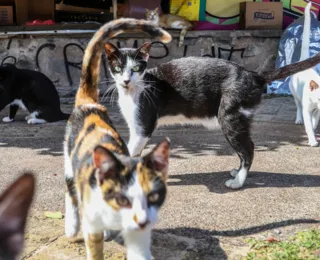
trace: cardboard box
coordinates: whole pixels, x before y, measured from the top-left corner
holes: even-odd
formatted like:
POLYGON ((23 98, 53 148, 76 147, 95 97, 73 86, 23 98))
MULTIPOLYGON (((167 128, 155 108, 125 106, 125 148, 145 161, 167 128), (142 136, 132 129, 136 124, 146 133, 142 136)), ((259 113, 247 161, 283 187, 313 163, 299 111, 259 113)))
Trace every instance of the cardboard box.
POLYGON ((283 6, 282 2, 241 2, 240 5, 240 28, 243 29, 255 30, 256 29, 264 29, 268 30, 277 29, 282 29, 283 21, 283 6))
POLYGON ((11 6, 0 6, 0 25, 9 25, 13 24, 13 7, 11 6))

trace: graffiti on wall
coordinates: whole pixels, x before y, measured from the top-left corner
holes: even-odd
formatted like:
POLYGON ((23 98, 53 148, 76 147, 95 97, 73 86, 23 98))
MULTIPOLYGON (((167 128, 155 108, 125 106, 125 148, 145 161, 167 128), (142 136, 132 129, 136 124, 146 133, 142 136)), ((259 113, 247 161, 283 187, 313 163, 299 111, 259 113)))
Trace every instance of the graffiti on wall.
MULTIPOLYGON (((240 8, 240 4, 243 0, 216 0, 212 1, 207 1, 206 10, 206 22, 199 22, 196 29, 200 30, 234 30, 239 29, 240 8)), ((305 7, 309 1, 305 0, 252 0, 252 2, 283 2, 283 30, 296 19, 303 15, 305 7)), ((315 13, 319 21, 320 12, 319 14, 320 4, 320 0, 312 0, 313 6, 312 11, 315 13)))
MULTIPOLYGON (((31 55, 28 55, 28 62, 26 62, 32 66, 28 66, 47 75, 56 85, 63 84, 63 80, 70 87, 74 86, 76 88, 79 83, 79 79, 84 51, 86 45, 86 41, 80 42, 67 42, 62 45, 53 41, 41 44, 37 47, 33 46, 31 55), (50 55, 53 55, 58 58, 54 61, 50 59, 50 55), (49 74, 54 72, 57 73, 57 78, 49 74), (57 64, 53 64, 50 69, 50 63, 55 62, 57 64), (60 79, 62 74, 64 79, 60 79)), ((192 51, 193 45, 185 45, 180 48, 180 55, 176 53, 176 49, 172 50, 170 46, 158 41, 153 41, 149 59, 157 62, 155 63, 170 60, 173 52, 175 52, 175 58, 190 56, 190 52, 194 55, 192 51)), ((204 51, 199 51, 199 56, 224 58, 228 60, 233 60, 235 53, 239 53, 239 57, 243 60, 245 48, 239 48, 231 47, 229 48, 211 45, 207 48, 208 52, 204 51)), ((19 64, 20 56, 15 57, 12 52, 17 51, 15 47, 11 47, 12 43, 12 39, 10 39, 6 47, 7 53, 1 60, 1 65, 9 63, 16 65, 21 68, 28 68, 19 64)), ((109 80, 107 64, 105 54, 102 57, 102 74, 104 82, 109 80)), ((138 48, 138 40, 133 40, 131 45, 122 41, 114 40, 118 48, 129 47, 138 48)))

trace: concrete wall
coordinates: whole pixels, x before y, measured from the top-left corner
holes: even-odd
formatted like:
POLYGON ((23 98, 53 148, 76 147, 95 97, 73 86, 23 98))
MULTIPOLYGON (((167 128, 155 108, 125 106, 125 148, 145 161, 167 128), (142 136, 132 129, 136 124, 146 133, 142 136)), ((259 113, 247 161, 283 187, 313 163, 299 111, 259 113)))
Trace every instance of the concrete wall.
MULTIPOLYGON (((151 67, 169 60, 186 56, 205 56, 218 57, 231 60, 245 67, 250 70, 261 71, 273 69, 279 41, 282 31, 206 31, 188 32, 185 38, 185 45, 179 48, 177 45, 179 35, 176 31, 172 33, 174 40, 166 46, 161 43, 154 42, 152 47, 149 65, 151 67)), ((74 95, 79 83, 80 69, 83 56, 83 52, 92 34, 61 35, 20 35, 13 37, 0 39, 0 63, 15 63, 17 67, 41 71, 53 81, 62 97, 69 97, 74 95)), ((125 35, 111 42, 122 47, 138 46, 148 40, 144 35, 138 34, 133 35, 125 35)), ((102 89, 106 88, 106 81, 110 79, 107 72, 107 66, 102 66, 102 72, 101 77, 102 85, 102 89)))

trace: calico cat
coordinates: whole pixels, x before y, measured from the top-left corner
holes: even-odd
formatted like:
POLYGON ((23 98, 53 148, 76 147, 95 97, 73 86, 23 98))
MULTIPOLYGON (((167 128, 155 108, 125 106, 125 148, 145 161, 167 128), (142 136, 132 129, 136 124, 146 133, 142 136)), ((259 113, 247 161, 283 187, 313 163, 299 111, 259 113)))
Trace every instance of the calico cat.
POLYGON ((28 124, 41 124, 47 122, 53 122, 68 119, 69 115, 60 111, 60 101, 58 93, 54 85, 49 78, 40 72, 17 68, 13 65, 0 66, 0 111, 8 105, 10 105, 10 111, 8 117, 3 118, 3 122, 13 122, 16 114, 19 108, 27 110, 30 114, 25 118, 28 124))
MULTIPOLYGON (((320 77, 315 69, 311 68, 293 75, 290 79, 289 84, 290 91, 294 98, 297 108, 296 120, 295 123, 298 124, 302 124, 304 120, 305 129, 308 137, 309 145, 314 147, 320 145, 316 139, 315 134, 316 127, 317 128, 320 116, 320 77)), ((302 38, 302 43, 300 61, 302 61, 309 58, 309 50, 311 30, 310 28, 311 24, 311 17, 310 10, 313 3, 309 2, 305 9, 304 22, 302 38)))
POLYGON ((35 180, 32 174, 26 173, 18 178, 0 197, 0 259, 11 260, 18 259, 18 257, 22 251, 24 246, 24 236, 27 217, 30 206, 33 198, 35 187, 35 180))
POLYGON ((150 10, 146 9, 146 19, 153 22, 158 25, 164 28, 170 29, 182 29, 180 35, 178 46, 181 47, 184 41, 184 37, 187 31, 193 28, 193 26, 189 21, 182 17, 177 15, 169 14, 165 14, 159 15, 159 8, 154 9, 156 10, 150 10))
MULTIPOLYGON (((80 84, 76 97, 74 109, 67 124, 64 145, 65 167, 65 178, 67 186, 66 201, 65 233, 67 237, 74 237, 79 232, 79 215, 82 214, 82 227, 86 245, 87 259, 103 259, 103 232, 107 229, 115 229, 122 230, 127 250, 127 260, 151 260, 151 230, 157 219, 157 212, 165 200, 166 192, 166 183, 170 146, 169 141, 165 140, 159 144, 148 154, 140 158, 130 158, 126 145, 114 128, 109 118, 105 107, 98 103, 98 78, 100 69, 103 41, 124 32, 144 31, 164 42, 170 41, 171 37, 168 33, 150 22, 132 19, 119 19, 106 24, 96 32, 86 49, 83 62, 80 84)), ((138 60, 144 59, 143 54, 136 52, 133 56, 138 60)))
POLYGON ((146 43, 137 49, 119 49, 110 43, 105 45, 111 74, 115 81, 119 96, 118 103, 130 130, 130 139, 128 145, 129 152, 133 156, 139 155, 157 126, 173 124, 186 124, 203 125, 209 128, 214 127, 214 119, 217 118, 223 133, 230 144, 237 153, 240 159, 240 167, 231 171, 231 175, 236 178, 226 181, 226 186, 235 189, 242 188, 253 160, 254 146, 250 136, 250 127, 254 108, 260 103, 262 94, 267 83, 277 79, 283 78, 298 72, 312 67, 320 62, 320 54, 304 61, 260 74, 247 70, 235 63, 217 58, 197 57, 189 57, 177 59, 159 65, 151 69, 146 69, 151 43, 146 43), (143 55, 144 59, 134 59, 134 54, 138 51, 143 55))

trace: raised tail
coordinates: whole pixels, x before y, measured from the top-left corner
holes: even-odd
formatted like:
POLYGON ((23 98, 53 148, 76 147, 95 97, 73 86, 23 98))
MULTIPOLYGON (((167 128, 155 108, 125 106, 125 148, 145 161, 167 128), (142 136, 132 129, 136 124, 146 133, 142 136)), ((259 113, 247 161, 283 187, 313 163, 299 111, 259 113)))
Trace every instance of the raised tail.
POLYGON ((313 57, 300 62, 288 65, 285 66, 274 70, 261 73, 260 76, 264 78, 266 81, 266 83, 269 83, 275 80, 282 79, 297 73, 311 68, 320 63, 320 53, 319 53, 314 56, 313 57))
POLYGON ((119 34, 127 32, 145 32, 154 38, 159 38, 162 42, 167 43, 171 41, 171 35, 150 21, 133 19, 134 18, 123 18, 109 22, 101 27, 94 35, 90 41, 85 51, 82 67, 80 83, 80 86, 76 96, 75 106, 91 103, 98 103, 98 82, 100 71, 100 67, 103 43, 119 34))
POLYGON ((302 37, 301 52, 300 57, 300 61, 302 61, 310 57, 309 52, 310 39, 311 29, 311 14, 310 12, 312 4, 310 1, 305 8, 304 13, 304 23, 302 37))

